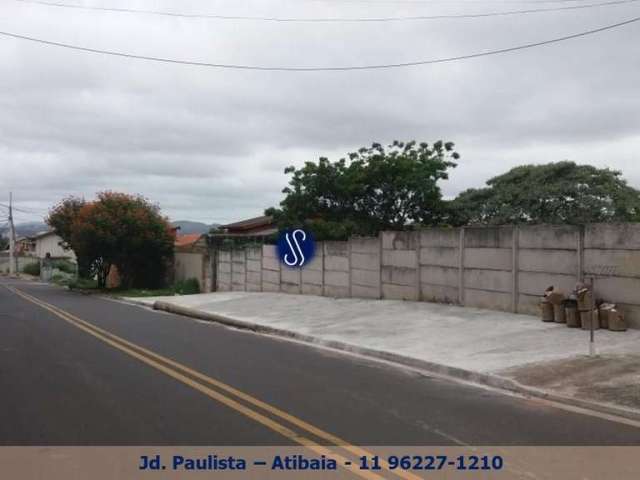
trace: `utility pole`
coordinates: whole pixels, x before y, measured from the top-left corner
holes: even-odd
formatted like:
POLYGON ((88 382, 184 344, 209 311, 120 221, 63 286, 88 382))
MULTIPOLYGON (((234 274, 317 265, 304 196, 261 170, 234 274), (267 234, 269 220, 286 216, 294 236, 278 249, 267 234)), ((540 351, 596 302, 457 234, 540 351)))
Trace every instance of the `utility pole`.
POLYGON ((12 213, 12 192, 10 192, 9 205, 9 213, 8 218, 10 230, 9 234, 10 250, 9 254, 10 266, 10 275, 15 277, 16 271, 15 244, 15 231, 12 213))

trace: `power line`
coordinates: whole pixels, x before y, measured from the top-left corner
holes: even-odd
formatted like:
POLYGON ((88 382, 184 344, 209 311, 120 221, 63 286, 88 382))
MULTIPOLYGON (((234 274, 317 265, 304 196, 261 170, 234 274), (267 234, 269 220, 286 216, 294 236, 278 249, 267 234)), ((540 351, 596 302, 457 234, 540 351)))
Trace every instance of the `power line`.
POLYGON ((635 17, 627 20, 574 34, 554 38, 542 41, 494 50, 450 57, 383 64, 336 66, 268 66, 241 64, 211 63, 133 54, 122 52, 85 47, 42 39, 4 31, 0 31, 0 35, 47 45, 60 47, 79 51, 147 61, 223 69, 294 72, 346 71, 388 69, 452 62, 494 55, 528 49, 578 38, 614 29, 640 21, 640 17, 635 17))
POLYGON ((347 23, 380 22, 417 21, 450 19, 475 19, 502 16, 508 16, 549 12, 577 10, 628 4, 637 2, 640 0, 612 0, 604 2, 560 7, 537 8, 496 12, 490 12, 471 14, 454 14, 378 17, 368 18, 364 17, 348 18, 329 17, 323 18, 253 16, 206 14, 197 14, 126 8, 99 7, 93 6, 75 5, 37 0, 15 0, 24 3, 29 3, 55 7, 123 13, 148 14, 184 18, 193 18, 223 20, 241 20, 289 23, 347 23))

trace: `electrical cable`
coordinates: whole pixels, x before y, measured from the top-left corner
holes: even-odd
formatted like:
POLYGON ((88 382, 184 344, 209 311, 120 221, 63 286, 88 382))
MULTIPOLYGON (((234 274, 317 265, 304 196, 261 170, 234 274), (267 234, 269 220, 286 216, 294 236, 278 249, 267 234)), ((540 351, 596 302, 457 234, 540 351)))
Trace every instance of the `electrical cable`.
POLYGON ((376 70, 408 67, 432 64, 446 63, 518 51, 561 42, 568 40, 579 38, 614 29, 640 21, 640 17, 635 17, 620 22, 581 32, 536 42, 498 49, 456 56, 394 63, 362 65, 332 66, 269 66, 241 64, 211 63, 134 54, 116 51, 92 48, 52 41, 5 31, 0 31, 0 35, 41 44, 86 52, 126 58, 156 62, 223 69, 293 72, 351 71, 358 70, 376 70))
POLYGON ((124 13, 148 14, 184 18, 199 18, 221 20, 244 20, 289 23, 352 23, 418 21, 452 19, 476 19, 494 17, 562 11, 569 11, 599 7, 616 6, 638 2, 639 0, 610 0, 605 2, 559 7, 537 8, 499 12, 490 12, 470 14, 451 14, 383 17, 361 18, 330 18, 276 17, 206 14, 195 14, 126 8, 117 8, 75 5, 37 0, 15 0, 19 2, 37 4, 55 7, 124 13))

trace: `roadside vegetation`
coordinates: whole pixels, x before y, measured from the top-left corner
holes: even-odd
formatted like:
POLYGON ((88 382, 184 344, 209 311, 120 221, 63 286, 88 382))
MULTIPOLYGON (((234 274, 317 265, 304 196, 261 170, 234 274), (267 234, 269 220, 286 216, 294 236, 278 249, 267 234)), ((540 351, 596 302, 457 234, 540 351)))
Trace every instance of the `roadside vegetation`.
POLYGON ((108 191, 98 193, 95 201, 89 201, 76 197, 65 198, 51 210, 45 222, 63 239, 63 246, 74 251, 77 257, 80 278, 95 278, 99 288, 105 289, 112 266, 116 267, 120 283, 124 289, 158 289, 166 286, 166 274, 173 257, 174 233, 166 217, 161 215, 159 207, 143 197, 108 191))
POLYGON ((364 147, 336 161, 325 158, 306 162, 301 168, 287 167, 283 172, 291 177, 283 191, 285 195, 279 206, 266 209, 265 214, 273 216, 280 229, 305 228, 311 231, 317 240, 344 240, 354 235, 375 235, 384 230, 409 230, 429 226, 448 226, 522 224, 579 224, 603 222, 640 222, 640 191, 629 186, 619 171, 566 161, 537 165, 521 165, 489 180, 483 188, 469 189, 450 199, 443 198, 441 187, 460 158, 452 142, 438 141, 432 144, 396 141, 387 146, 375 143, 370 147, 364 147))

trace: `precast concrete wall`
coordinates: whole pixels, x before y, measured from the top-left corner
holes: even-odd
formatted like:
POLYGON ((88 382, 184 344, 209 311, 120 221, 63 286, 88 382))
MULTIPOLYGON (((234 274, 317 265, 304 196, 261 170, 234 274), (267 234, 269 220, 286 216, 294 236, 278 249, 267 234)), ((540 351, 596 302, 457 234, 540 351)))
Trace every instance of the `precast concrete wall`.
POLYGON ((220 252, 217 257, 217 289, 222 291, 235 290, 262 291, 310 294, 337 297, 376 298, 448 303, 504 311, 535 314, 542 294, 549 285, 570 292, 578 281, 594 281, 596 297, 618 304, 632 327, 640 328, 640 224, 594 224, 583 227, 546 225, 449 228, 432 228, 409 232, 386 231, 375 237, 355 237, 345 242, 326 241, 317 244, 315 257, 302 268, 289 268, 281 264, 274 245, 220 252))
POLYGON ((262 290, 262 246, 258 247, 251 247, 246 249, 246 291, 251 291, 258 292, 262 290))
POLYGON ((382 299, 419 300, 419 265, 418 261, 419 249, 419 234, 415 232, 381 232, 381 239, 382 252, 381 267, 382 299))
POLYGON ((280 275, 281 265, 276 251, 276 247, 272 245, 262 245, 262 257, 261 261, 262 267, 262 291, 269 292, 280 292, 281 275, 280 275))
POLYGON ((207 274, 208 268, 206 255, 199 253, 175 252, 174 257, 174 281, 183 281, 188 279, 195 278, 198 280, 201 291, 205 292, 210 291, 210 287, 207 284, 207 274))
POLYGON ((350 261, 350 257, 349 253, 350 249, 349 242, 328 241, 323 243, 324 265, 324 284, 323 295, 338 298, 351 296, 350 261))
POLYGON ((420 300, 442 303, 460 303, 460 259, 460 229, 442 228, 433 228, 420 231, 418 235, 419 239, 420 291, 420 300))
POLYGON ((351 296, 361 298, 371 298, 378 299, 382 297, 381 264, 381 239, 377 237, 354 237, 349 240, 350 257, 349 262, 351 285, 351 296))
POLYGON ((216 275, 217 287, 217 291, 230 291, 232 287, 232 272, 231 251, 227 250, 219 250, 217 256, 217 271, 216 275))

